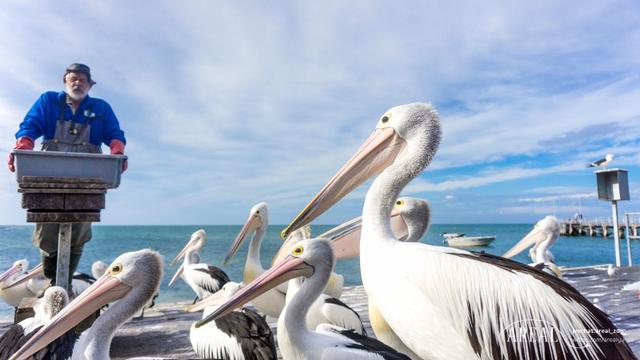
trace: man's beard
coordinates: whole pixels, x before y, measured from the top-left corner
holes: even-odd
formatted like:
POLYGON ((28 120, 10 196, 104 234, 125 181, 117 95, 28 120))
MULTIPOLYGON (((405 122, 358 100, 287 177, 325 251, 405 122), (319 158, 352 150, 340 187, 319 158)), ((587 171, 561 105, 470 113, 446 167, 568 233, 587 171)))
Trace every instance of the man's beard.
POLYGON ((73 91, 73 90, 67 94, 71 100, 76 101, 80 101, 84 99, 87 95, 87 93, 86 91, 78 90, 73 91))

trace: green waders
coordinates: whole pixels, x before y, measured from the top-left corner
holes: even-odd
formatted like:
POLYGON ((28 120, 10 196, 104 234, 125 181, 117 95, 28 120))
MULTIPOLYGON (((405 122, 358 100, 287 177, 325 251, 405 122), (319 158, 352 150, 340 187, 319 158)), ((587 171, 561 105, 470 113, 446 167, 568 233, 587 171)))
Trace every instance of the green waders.
MULTIPOLYGON (((70 120, 65 120, 65 110, 68 105, 63 100, 60 105, 60 116, 56 124, 54 139, 42 141, 42 151, 59 151, 70 152, 101 153, 100 147, 90 143, 91 123, 83 124, 74 122, 70 120)), ((54 286, 56 281, 58 233, 59 224, 55 223, 37 223, 33 233, 34 244, 40 249, 44 274, 54 286)), ((83 250, 84 244, 91 239, 91 222, 72 223, 70 253, 69 276, 69 285, 71 285, 71 279, 78 266, 83 250)), ((93 121, 102 121, 97 116, 93 121)), ((91 108, 84 111, 92 111, 91 108)))

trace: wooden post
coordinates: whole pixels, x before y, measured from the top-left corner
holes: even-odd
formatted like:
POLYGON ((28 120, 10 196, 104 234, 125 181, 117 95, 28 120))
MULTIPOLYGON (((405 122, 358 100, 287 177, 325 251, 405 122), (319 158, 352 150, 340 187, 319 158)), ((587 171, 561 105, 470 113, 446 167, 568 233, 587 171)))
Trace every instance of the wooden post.
POLYGON ((69 271, 70 249, 72 223, 60 223, 59 226, 58 242, 57 261, 56 282, 56 286, 60 286, 69 292, 69 271))

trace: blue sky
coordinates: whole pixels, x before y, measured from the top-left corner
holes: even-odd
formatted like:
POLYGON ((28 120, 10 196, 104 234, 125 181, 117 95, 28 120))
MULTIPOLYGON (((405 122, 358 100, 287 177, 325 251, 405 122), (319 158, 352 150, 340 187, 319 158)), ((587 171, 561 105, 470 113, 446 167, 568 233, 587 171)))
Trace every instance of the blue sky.
MULTIPOLYGON (((93 2, 89 7, 72 1, 28 2, 14 0, 0 4, 0 118, 0 147, 11 150, 19 121, 43 90, 62 90, 61 73, 70 62, 90 64, 97 84, 90 93, 111 103, 127 135, 130 164, 119 189, 109 192, 102 224, 237 224, 244 221, 253 203, 268 201, 272 224, 287 224, 372 131, 380 114, 394 105, 418 101, 431 102, 440 112, 443 129, 441 146, 431 166, 404 191, 404 195, 423 197, 431 202, 434 223, 492 223, 533 222, 552 212, 561 217, 572 216, 580 206, 586 217, 609 216, 609 204, 595 199, 595 175, 583 165, 610 152, 616 154, 615 165, 628 169, 633 201, 621 202, 621 211, 640 211, 640 4, 636 1, 496 1, 490 2, 436 1, 272 1, 93 2)), ((7 171, 0 179, 0 224, 25 224, 14 175, 7 171)), ((338 223, 359 214, 366 189, 364 185, 319 219, 317 223, 338 223)))

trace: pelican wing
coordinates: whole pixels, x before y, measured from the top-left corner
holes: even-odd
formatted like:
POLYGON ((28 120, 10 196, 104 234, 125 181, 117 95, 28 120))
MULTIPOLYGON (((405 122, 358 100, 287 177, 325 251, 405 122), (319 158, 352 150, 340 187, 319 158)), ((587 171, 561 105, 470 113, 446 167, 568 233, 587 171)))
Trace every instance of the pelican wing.
MULTIPOLYGON (((490 254, 480 253, 443 251, 438 247, 415 244, 400 244, 394 257, 403 259, 394 263, 398 271, 395 275, 410 284, 411 293, 400 297, 397 306, 401 308, 412 308, 415 301, 433 307, 458 334, 467 334, 467 343, 479 357, 502 357, 564 359, 564 358, 603 359, 635 358, 628 345, 605 313, 599 310, 570 285, 552 276, 524 264, 490 254), (554 336, 556 342, 520 341, 517 331, 523 327, 530 330, 533 336, 554 336), (415 269, 425 269, 424 263, 431 263, 430 271, 415 269), (410 298, 421 294, 423 299, 410 298)), ((393 329, 398 328, 398 312, 387 317, 389 310, 388 306, 385 315, 393 329)), ((426 321, 425 309, 417 309, 415 321, 426 321)), ((409 335, 400 335, 403 340, 409 335)))
POLYGON ((367 334, 360 317, 358 313, 350 307, 338 299, 333 297, 327 297, 324 302, 321 308, 321 311, 326 318, 333 324, 341 327, 345 329, 351 329, 362 335, 366 336, 367 334))
POLYGON ((192 280, 195 284, 208 292, 213 293, 217 291, 226 283, 230 281, 228 276, 224 271, 217 267, 209 265, 198 267, 194 268, 194 276, 192 280))
POLYGON ((352 330, 347 330, 340 327, 334 326, 327 324, 321 324, 316 328, 316 332, 332 338, 342 343, 341 346, 327 348, 323 353, 323 358, 331 359, 332 358, 344 358, 349 353, 349 358, 354 359, 389 360, 411 360, 408 356, 400 353, 376 339, 362 335, 352 330))

